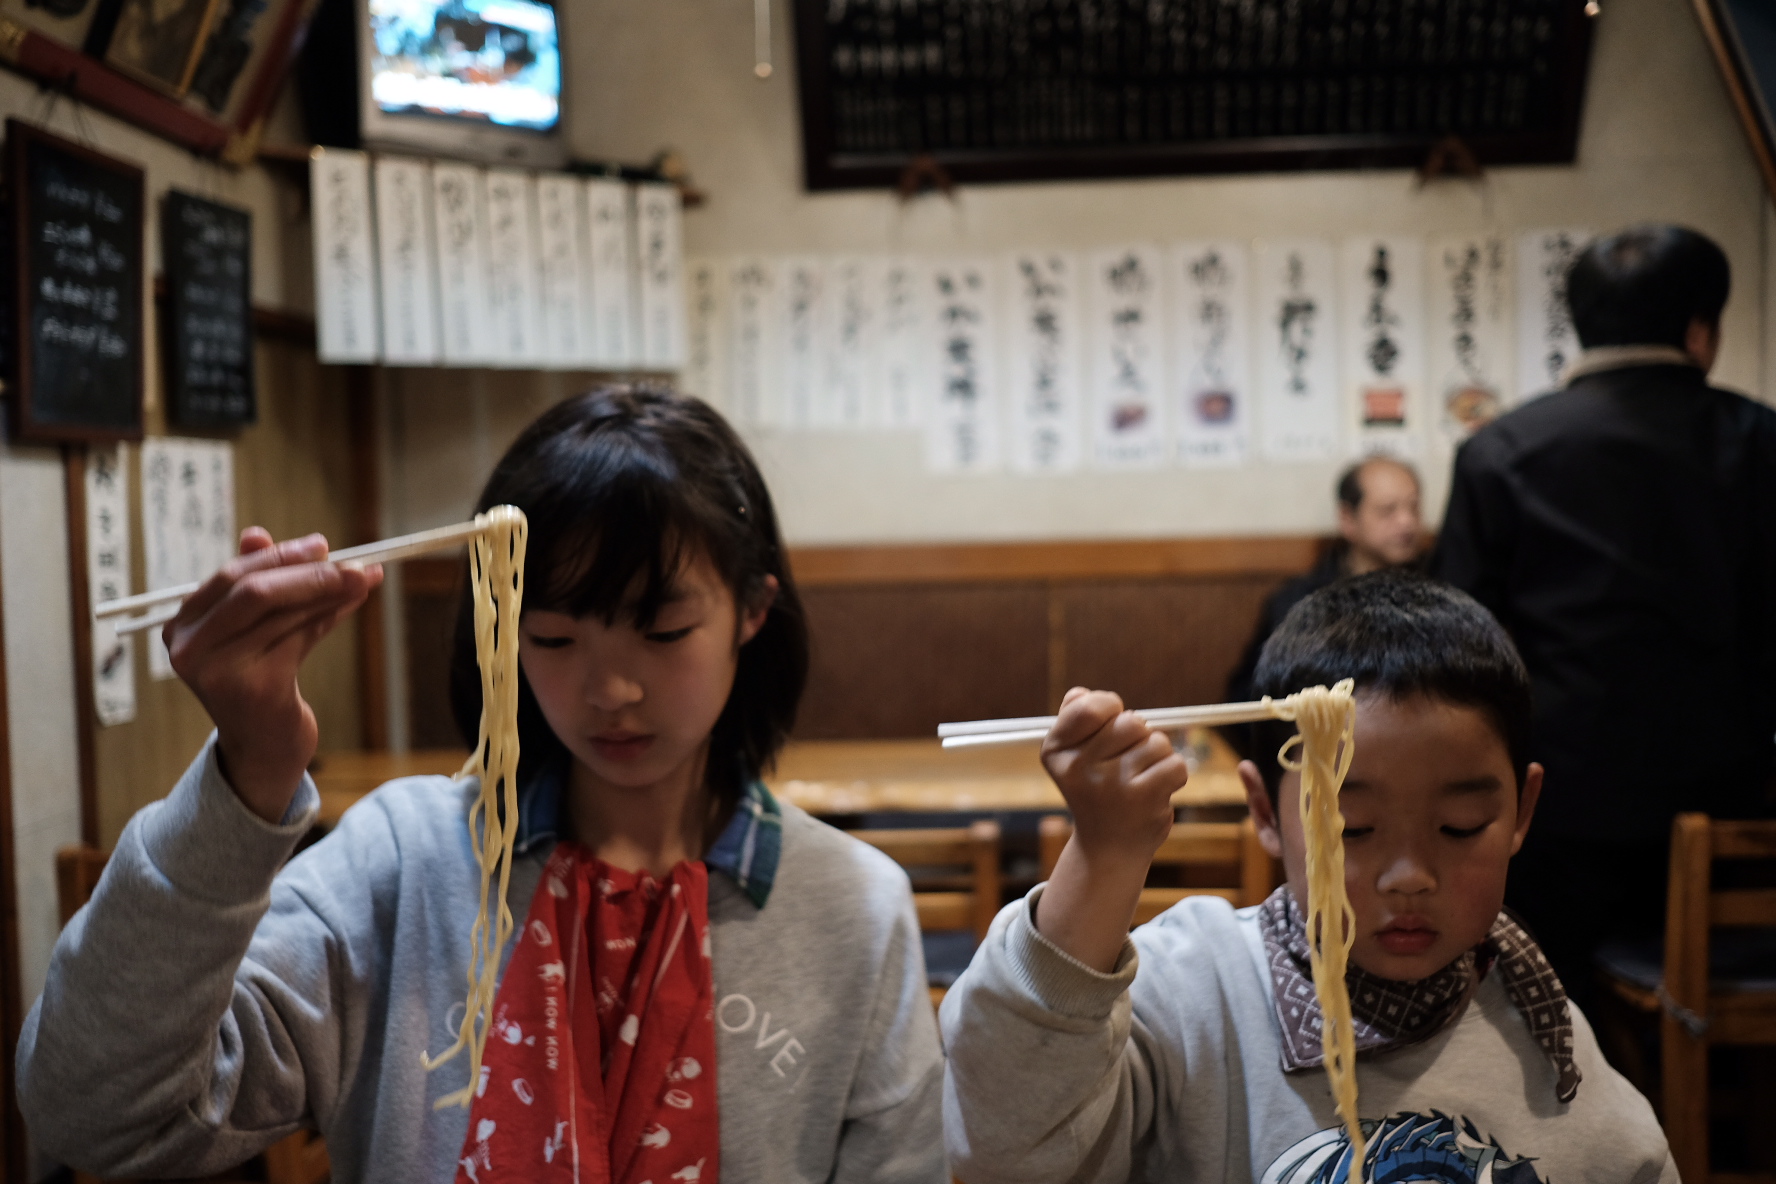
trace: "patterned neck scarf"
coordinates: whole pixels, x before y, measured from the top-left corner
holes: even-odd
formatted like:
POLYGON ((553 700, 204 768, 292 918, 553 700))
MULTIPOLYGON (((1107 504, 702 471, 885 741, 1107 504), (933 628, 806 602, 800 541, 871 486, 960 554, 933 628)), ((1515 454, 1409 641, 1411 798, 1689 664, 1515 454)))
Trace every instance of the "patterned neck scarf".
MULTIPOLYGON (((1484 975, 1497 966, 1507 993, 1555 1070, 1557 1100, 1570 1103, 1583 1077, 1573 1059, 1573 1029, 1565 990, 1533 938, 1502 911, 1484 940, 1437 973, 1415 982, 1387 980, 1351 964, 1346 975, 1358 1053, 1387 1052, 1422 1042, 1454 1023, 1464 1012, 1484 975)), ((1287 884, 1277 889, 1261 906, 1258 916, 1273 985, 1273 1000, 1282 1035, 1282 1059, 1285 1072, 1322 1065, 1322 1016, 1313 985, 1304 919, 1287 884)))
POLYGON ((710 960, 707 870, 701 861, 680 862, 663 880, 614 868, 577 843, 561 842, 551 854, 497 992, 484 1061, 455 1178, 457 1184, 641 1184, 645 1181, 710 1184, 719 1178, 719 1122, 715 1076, 714 987, 710 960))

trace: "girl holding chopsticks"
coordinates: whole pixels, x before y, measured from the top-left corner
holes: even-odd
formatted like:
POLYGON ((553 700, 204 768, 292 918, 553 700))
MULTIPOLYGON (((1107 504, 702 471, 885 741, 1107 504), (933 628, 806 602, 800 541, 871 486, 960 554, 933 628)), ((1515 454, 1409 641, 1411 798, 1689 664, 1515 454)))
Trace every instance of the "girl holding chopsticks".
MULTIPOLYGON (((165 631, 176 669, 208 709, 218 731, 171 794, 130 821, 91 902, 65 929, 20 1042, 20 1100, 37 1147, 81 1168, 113 1176, 214 1173, 306 1124, 325 1135, 335 1180, 696 1182, 700 1181, 947 1181, 939 1119, 942 1065, 906 876, 885 856, 773 798, 758 779, 786 738, 806 676, 808 638, 767 490, 746 448, 719 415, 697 400, 654 389, 610 386, 552 408, 512 445, 484 489, 479 508, 515 504, 530 520, 522 617, 518 855, 508 896, 516 920, 478 1082, 459 1056, 428 1074, 420 1062, 450 1045, 459 1025, 480 874, 465 819, 479 792, 473 778, 412 777, 388 784, 350 811, 331 835, 284 865, 319 805, 305 768, 316 748, 315 721, 295 682, 302 656, 369 593, 381 571, 329 564, 320 538, 278 544, 249 529, 237 559, 193 594, 165 631), (434 1104, 469 1086, 468 1108, 434 1104)), ((481 705, 474 644, 465 621, 452 672, 454 708, 472 743, 481 705)))

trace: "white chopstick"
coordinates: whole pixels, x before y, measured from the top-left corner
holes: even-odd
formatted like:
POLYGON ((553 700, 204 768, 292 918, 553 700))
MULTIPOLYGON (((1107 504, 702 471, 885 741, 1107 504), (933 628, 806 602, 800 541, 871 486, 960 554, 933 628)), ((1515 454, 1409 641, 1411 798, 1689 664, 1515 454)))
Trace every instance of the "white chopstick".
MULTIPOLYGON (((1139 710, 1135 712, 1156 730, 1173 730, 1194 726, 1212 726, 1284 718, 1282 703, 1264 699, 1258 701, 1139 710)), ((1013 743, 1044 739, 1058 717, 1048 716, 944 723, 939 725, 938 732, 946 749, 1013 743)))
MULTIPOLYGON (((472 521, 401 536, 330 553, 327 561, 337 563, 351 562, 360 563, 389 562, 455 546, 476 536, 485 526, 472 521)), ((123 617, 143 609, 157 610, 116 622, 115 632, 120 636, 151 628, 172 619, 178 613, 178 603, 199 589, 200 583, 188 583, 100 603, 93 610, 95 620, 123 617)))

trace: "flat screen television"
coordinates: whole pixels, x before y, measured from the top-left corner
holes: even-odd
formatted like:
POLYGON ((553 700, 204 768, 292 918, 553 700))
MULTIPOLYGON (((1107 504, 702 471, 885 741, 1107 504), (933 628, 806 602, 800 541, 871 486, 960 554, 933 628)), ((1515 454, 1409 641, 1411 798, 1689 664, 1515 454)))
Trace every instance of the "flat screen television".
POLYGON ((302 68, 305 109, 317 143, 542 168, 561 167, 567 156, 562 134, 563 80, 559 11, 553 0, 327 0, 312 29, 302 68))

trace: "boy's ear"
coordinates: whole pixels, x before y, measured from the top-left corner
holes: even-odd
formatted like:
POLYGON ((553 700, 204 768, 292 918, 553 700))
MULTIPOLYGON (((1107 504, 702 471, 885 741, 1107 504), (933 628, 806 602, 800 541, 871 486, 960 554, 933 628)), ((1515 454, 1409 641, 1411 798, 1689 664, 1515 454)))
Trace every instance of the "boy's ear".
POLYGON ((1283 853, 1282 842, 1274 809, 1257 766, 1251 760, 1243 760, 1238 766, 1238 773, 1246 793, 1249 811, 1261 845, 1272 858, 1280 861, 1283 853))
POLYGON ((1511 849, 1512 856, 1516 854, 1524 841, 1535 811, 1543 781, 1544 769, 1539 763, 1532 762, 1527 765, 1524 783, 1518 797, 1517 814, 1511 849))

